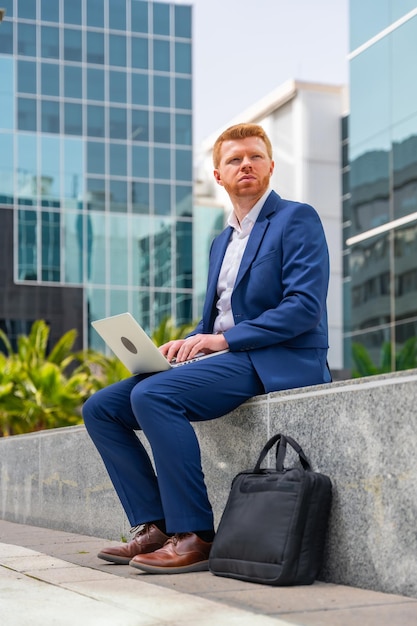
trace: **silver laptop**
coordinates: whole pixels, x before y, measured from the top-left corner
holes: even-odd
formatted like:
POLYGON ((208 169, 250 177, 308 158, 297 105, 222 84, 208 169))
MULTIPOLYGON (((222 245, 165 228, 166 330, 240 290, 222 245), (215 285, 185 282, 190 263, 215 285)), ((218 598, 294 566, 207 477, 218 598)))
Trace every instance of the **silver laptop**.
POLYGON ((223 353, 229 350, 225 350, 208 354, 201 354, 189 360, 180 363, 170 362, 164 357, 150 338, 129 312, 98 320, 91 323, 94 328, 114 353, 132 374, 150 373, 163 371, 223 353))

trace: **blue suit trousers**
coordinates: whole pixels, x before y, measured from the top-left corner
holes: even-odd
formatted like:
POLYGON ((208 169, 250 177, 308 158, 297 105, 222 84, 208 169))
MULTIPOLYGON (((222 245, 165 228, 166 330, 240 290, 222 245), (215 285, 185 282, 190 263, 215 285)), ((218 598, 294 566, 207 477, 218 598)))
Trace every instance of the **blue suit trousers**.
POLYGON ((91 396, 82 409, 87 430, 100 454, 131 525, 135 525, 165 518, 167 532, 186 532, 212 529, 213 517, 202 470, 199 444, 191 422, 215 419, 229 413, 249 398, 264 393, 264 388, 246 352, 230 352, 155 374, 134 376, 103 389, 91 396), (136 430, 142 430, 151 446, 154 465, 137 435, 136 430))

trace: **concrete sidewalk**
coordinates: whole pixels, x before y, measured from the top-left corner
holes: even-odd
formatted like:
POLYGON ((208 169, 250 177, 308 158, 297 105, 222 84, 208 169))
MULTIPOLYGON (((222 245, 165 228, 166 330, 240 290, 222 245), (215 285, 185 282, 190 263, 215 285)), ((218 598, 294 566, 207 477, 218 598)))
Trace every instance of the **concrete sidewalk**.
POLYGON ((318 582, 310 586, 288 587, 271 587, 213 576, 210 572, 176 575, 149 575, 127 566, 113 565, 97 559, 96 554, 102 546, 114 543, 98 538, 18 524, 0 520, 0 625, 5 626, 142 626, 273 626, 414 626, 417 622, 417 599, 318 582))

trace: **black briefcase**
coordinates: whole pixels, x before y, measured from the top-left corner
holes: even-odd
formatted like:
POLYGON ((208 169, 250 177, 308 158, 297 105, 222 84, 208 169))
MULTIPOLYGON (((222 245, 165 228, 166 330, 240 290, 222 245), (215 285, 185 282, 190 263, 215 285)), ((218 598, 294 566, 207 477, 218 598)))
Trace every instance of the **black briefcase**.
POLYGON ((278 433, 265 444, 253 471, 240 472, 233 480, 231 490, 214 540, 209 559, 209 568, 212 574, 253 582, 279 586, 314 583, 321 568, 331 502, 332 486, 328 476, 312 471, 311 465, 298 443, 290 437, 278 433), (288 468, 284 467, 287 443, 295 450, 299 457, 300 466, 288 468), (261 469, 261 465, 269 450, 276 444, 276 468, 261 469))

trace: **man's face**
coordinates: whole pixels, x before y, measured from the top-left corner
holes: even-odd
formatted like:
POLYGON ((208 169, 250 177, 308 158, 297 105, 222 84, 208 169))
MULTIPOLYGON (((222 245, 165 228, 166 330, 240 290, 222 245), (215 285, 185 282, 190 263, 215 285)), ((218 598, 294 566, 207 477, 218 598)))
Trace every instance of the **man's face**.
POLYGON ((267 189, 274 167, 274 163, 268 155, 266 147, 262 139, 258 137, 249 137, 242 139, 225 141, 221 147, 219 167, 213 171, 218 184, 222 185, 232 198, 260 198, 267 189))

